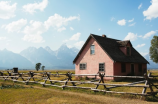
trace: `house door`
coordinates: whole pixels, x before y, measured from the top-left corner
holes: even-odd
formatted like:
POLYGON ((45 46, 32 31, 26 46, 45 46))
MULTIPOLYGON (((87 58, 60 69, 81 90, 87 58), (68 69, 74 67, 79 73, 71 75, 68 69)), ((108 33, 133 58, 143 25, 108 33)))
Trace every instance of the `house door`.
POLYGON ((131 75, 134 75, 134 64, 131 64, 131 75))

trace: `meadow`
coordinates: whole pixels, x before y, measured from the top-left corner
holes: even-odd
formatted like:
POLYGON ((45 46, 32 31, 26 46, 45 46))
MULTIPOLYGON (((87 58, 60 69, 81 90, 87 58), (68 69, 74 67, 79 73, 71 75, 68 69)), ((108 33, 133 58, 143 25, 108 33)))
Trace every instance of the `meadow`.
MULTIPOLYGON (((126 103, 140 103, 138 104, 145 103, 157 103, 158 101, 158 95, 157 93, 156 97, 151 96, 147 97, 142 97, 144 98, 140 100, 140 96, 135 95, 123 94, 113 94, 101 92, 95 92, 87 89, 67 88, 66 87, 63 91, 61 88, 49 86, 42 87, 42 85, 40 84, 36 84, 30 83, 27 85, 24 84, 19 82, 13 83, 13 81, 8 81, 0 80, 0 103, 7 104, 27 104, 54 104, 81 104, 111 104, 115 103, 119 104, 126 103)), ((139 88, 133 87, 117 87, 110 90, 115 91, 130 92, 141 93, 143 88, 137 87, 139 88)), ((123 80, 121 81, 105 81, 105 83, 112 83, 123 84, 132 82, 135 80, 123 80)), ((56 72, 57 71, 60 73, 66 73, 69 71, 73 73, 75 72, 72 70, 48 70, 47 71, 55 74, 56 72)), ((51 76, 51 79, 56 80, 61 80, 66 78, 66 76, 62 76, 56 77, 51 76)), ((76 86, 91 87, 96 87, 96 85, 90 84, 82 84, 76 86)), ((83 78, 78 78, 72 77, 72 80, 79 80, 86 81, 91 79, 83 78)), ((158 75, 158 70, 152 70, 152 75, 158 75)), ((19 72, 27 73, 29 71, 23 71, 23 70, 19 72)), ((65 83, 55 83, 58 85, 62 85, 65 83)), ((103 89, 103 86, 99 86, 98 89, 103 89)), ((47 81, 47 85, 51 82, 47 81)), ((158 90, 154 88, 154 92, 158 90)), ((158 81, 153 83, 158 84, 158 81)), ((68 83, 68 85, 73 85, 70 83, 68 83)), ((43 71, 37 71, 39 72, 37 73, 41 72, 43 71)), ((147 93, 149 89, 148 87, 147 91, 147 93)))

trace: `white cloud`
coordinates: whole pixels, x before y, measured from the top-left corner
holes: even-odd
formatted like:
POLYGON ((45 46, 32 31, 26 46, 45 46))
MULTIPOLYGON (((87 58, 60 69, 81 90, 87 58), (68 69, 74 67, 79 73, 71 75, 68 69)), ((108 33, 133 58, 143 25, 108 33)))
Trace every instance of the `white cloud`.
POLYGON ((142 6, 142 2, 138 7, 139 10, 142 6))
POLYGON ((145 44, 139 44, 141 45, 137 45, 136 48, 139 48, 145 46, 145 44))
POLYGON ((42 36, 38 34, 34 34, 36 35, 25 35, 22 39, 25 41, 36 43, 42 43, 46 41, 44 41, 42 36))
MULTIPOLYGON (((50 27, 52 27, 59 32, 64 31, 62 30, 66 30, 67 29, 63 26, 67 26, 70 21, 77 19, 79 20, 81 18, 78 16, 79 17, 75 16, 71 16, 67 18, 61 16, 57 14, 54 14, 54 16, 50 16, 44 23, 37 21, 30 21, 30 25, 25 27, 23 31, 23 33, 26 35, 22 38, 25 42, 26 41, 37 43, 45 42, 44 41, 41 35, 42 34, 47 31, 50 27)), ((78 34, 74 34, 74 36, 73 36, 68 40, 78 40, 80 35, 80 33, 76 33, 78 34)))
POLYGON ((134 17, 133 19, 127 21, 129 22, 133 22, 134 21, 134 17))
POLYGON ((64 26, 68 25, 69 22, 76 19, 79 20, 80 20, 80 17, 78 16, 71 16, 67 18, 63 17, 58 14, 54 14, 54 15, 49 17, 48 20, 45 21, 44 24, 47 29, 50 29, 48 28, 52 27, 56 29, 58 29, 64 26))
POLYGON ((80 41, 76 43, 73 45, 79 49, 82 47, 85 42, 84 41, 80 41))
POLYGON ((151 4, 148 8, 147 10, 143 11, 143 15, 145 16, 145 19, 149 19, 150 20, 154 18, 157 18, 158 16, 158 0, 152 0, 151 3, 151 4))
POLYGON ((7 46, 11 44, 10 43, 6 43, 7 46))
POLYGON ((98 31, 102 30, 100 29, 99 27, 98 31))
POLYGON ((123 26, 126 24, 126 20, 124 19, 120 20, 118 20, 117 24, 123 26))
POLYGON ((70 45, 67 45, 68 48, 72 48, 74 46, 70 45))
POLYGON ((63 43, 65 43, 69 41, 70 40, 67 39, 63 40, 63 43))
POLYGON ((133 41, 137 39, 138 36, 136 36, 138 35, 130 32, 128 34, 124 39, 125 40, 129 40, 133 41))
POLYGON ((21 19, 17 21, 13 21, 13 22, 6 25, 3 25, 2 28, 4 28, 9 32, 15 32, 13 31, 18 32, 23 28, 21 27, 23 27, 27 24, 27 20, 25 19, 21 19))
POLYGON ((147 38, 155 34, 157 32, 155 31, 151 31, 147 33, 143 36, 143 38, 147 38))
POLYGON ((111 21, 114 21, 116 19, 113 17, 111 17, 111 21))
POLYGON ((36 21, 30 21, 30 26, 27 26, 25 27, 23 32, 25 35, 22 39, 25 41, 36 43, 40 43, 44 42, 43 37, 41 35, 42 33, 46 31, 46 30, 42 22, 36 21))
POLYGON ((131 23, 133 24, 129 24, 129 26, 133 26, 137 23, 131 23))
POLYGON ((9 18, 15 17, 14 11, 15 13, 17 3, 15 3, 11 5, 10 2, 11 1, 0 1, 0 18, 3 19, 11 19, 9 18))
POLYGON ((77 33, 73 35, 69 40, 76 40, 76 42, 79 38, 81 34, 82 33, 77 33))
POLYGON ((38 10, 43 11, 46 7, 48 3, 48 0, 43 0, 42 2, 36 3, 32 3, 31 5, 31 3, 23 6, 23 9, 27 12, 31 14, 35 13, 37 9, 38 10))
POLYGON ((137 37, 142 37, 140 38, 144 37, 141 35, 137 37))
POLYGON ((74 30, 74 28, 72 27, 70 27, 70 30, 74 30))
POLYGON ((6 37, 0 37, 0 40, 6 40, 6 37))
POLYGON ((57 31, 60 32, 66 30, 66 28, 64 27, 60 28, 58 28, 57 31))

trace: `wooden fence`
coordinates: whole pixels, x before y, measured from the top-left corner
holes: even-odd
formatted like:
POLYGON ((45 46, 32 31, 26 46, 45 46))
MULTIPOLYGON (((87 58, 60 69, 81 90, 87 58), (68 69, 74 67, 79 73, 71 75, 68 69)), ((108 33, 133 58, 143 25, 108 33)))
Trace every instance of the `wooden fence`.
POLYGON ((69 72, 65 74, 60 73, 56 72, 56 74, 52 74, 49 72, 35 73, 30 71, 29 73, 12 73, 8 71, 7 70, 7 74, 4 74, 4 72, 0 72, 0 79, 3 80, 11 80, 14 82, 22 82, 26 84, 31 83, 38 83, 44 86, 49 85, 47 86, 52 86, 59 87, 63 89, 67 88, 65 87, 76 88, 89 89, 96 92, 114 93, 123 94, 129 94, 145 96, 155 96, 158 92, 153 90, 153 86, 154 87, 158 90, 158 84, 156 85, 154 84, 152 80, 156 78, 157 76, 151 75, 151 73, 145 74, 143 75, 145 76, 107 76, 103 73, 93 74, 84 74, 76 75, 78 74, 73 74, 69 72), (106 77, 131 78, 141 79, 141 81, 134 82, 126 84, 118 84, 104 83, 104 77, 106 77), (115 88, 117 87, 142 87, 142 93, 129 92, 125 92, 109 91, 113 88, 115 88), (94 76, 96 79, 96 76, 99 76, 99 80, 95 79, 90 81, 73 81, 72 78, 73 76, 77 77, 78 76, 94 76), (94 87, 86 87, 76 86, 81 84, 92 84, 96 86, 94 87), (52 77, 59 77, 62 76, 66 76, 66 78, 61 80, 53 80, 52 77), (99 86, 103 86, 105 88, 103 89, 98 89, 99 86), (59 85, 55 83, 63 83, 63 85, 59 85), (144 83, 144 85, 138 85, 136 84, 141 84, 139 83, 144 83), (150 92, 146 92, 147 88, 151 89, 148 91, 150 92), (73 85, 68 85, 68 83, 70 83, 73 85), (46 83, 49 82, 50 82, 50 84, 46 83), (22 80, 17 80, 20 79, 22 80), (32 79, 33 81, 30 80, 32 79), (37 79, 39 80, 34 80, 37 79), (45 82, 40 82, 43 81, 45 82), (106 87, 109 86, 111 87, 106 87), (96 82, 97 81, 99 82, 96 82))

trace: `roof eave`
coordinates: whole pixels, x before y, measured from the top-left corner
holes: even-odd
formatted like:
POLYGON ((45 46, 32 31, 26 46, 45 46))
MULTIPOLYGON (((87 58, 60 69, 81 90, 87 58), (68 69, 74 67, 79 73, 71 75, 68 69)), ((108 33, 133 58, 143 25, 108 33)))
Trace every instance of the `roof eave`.
POLYGON ((77 59, 80 55, 80 54, 86 45, 89 40, 92 36, 92 34, 90 34, 90 35, 82 47, 77 55, 73 61, 73 63, 74 65, 77 59))

